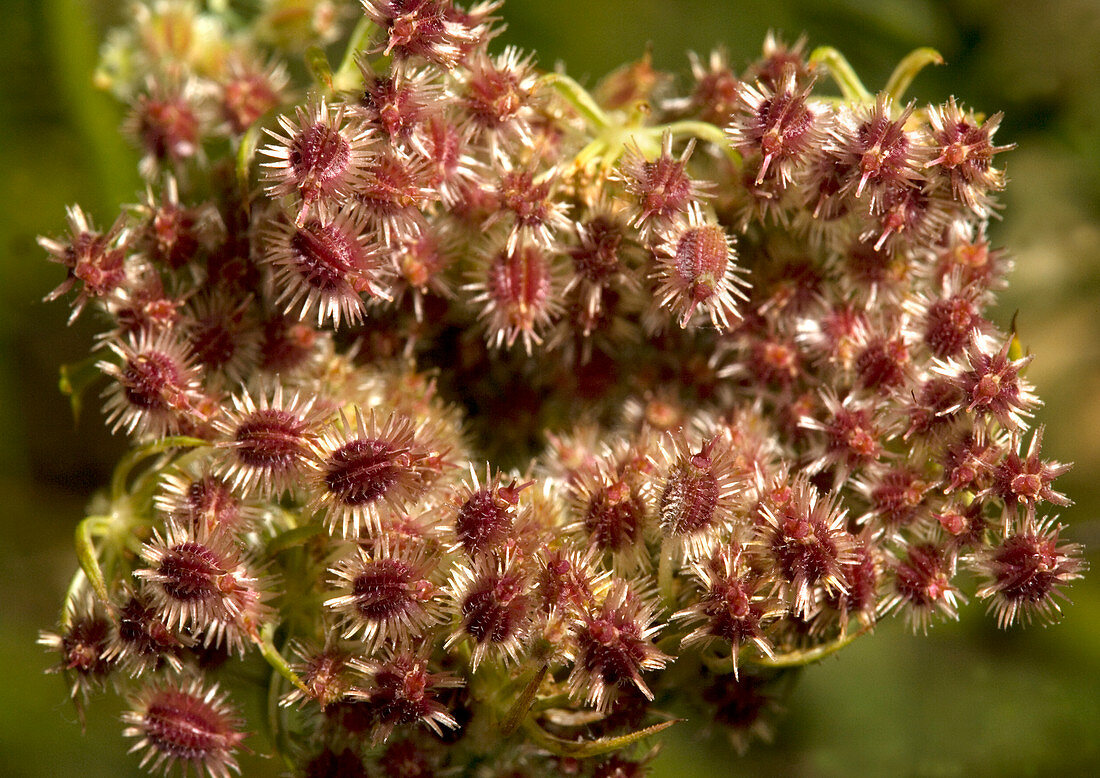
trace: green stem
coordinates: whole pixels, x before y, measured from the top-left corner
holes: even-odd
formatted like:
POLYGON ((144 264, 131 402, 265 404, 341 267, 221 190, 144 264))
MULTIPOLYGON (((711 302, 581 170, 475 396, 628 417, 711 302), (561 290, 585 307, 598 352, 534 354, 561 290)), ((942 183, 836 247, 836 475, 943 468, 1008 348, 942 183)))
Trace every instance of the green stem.
POLYGON ((675 610, 675 600, 673 588, 673 564, 674 544, 669 538, 665 538, 662 543, 658 568, 658 586, 661 597, 666 607, 670 612, 675 610))
POLYGON ((563 73, 549 73, 540 78, 540 84, 550 86, 570 104, 589 124, 592 129, 598 132, 609 128, 612 124, 604 110, 598 105, 593 97, 576 81, 563 73))
POLYGON ((250 126, 241 139, 236 156, 236 168, 237 182, 246 207, 250 207, 251 173, 251 167, 262 136, 261 122, 257 121, 250 126))
POLYGON ((267 705, 268 723, 270 730, 270 736, 276 752, 289 769, 293 770, 294 765, 291 755, 289 731, 285 721, 285 707, 280 705, 281 691, 281 681, 283 677, 281 673, 272 673, 268 685, 267 705))
POLYGON ((530 708, 530 712, 536 713, 550 709, 562 707, 569 704, 569 695, 566 693, 560 693, 534 700, 530 708))
POLYGON ((773 668, 786 668, 803 666, 820 660, 840 650, 872 630, 873 625, 867 625, 854 633, 848 634, 843 634, 836 640, 807 649, 793 651, 782 654, 776 654, 770 657, 766 656, 754 657, 747 660, 754 665, 773 668))
POLYGON ((170 436, 140 447, 133 450, 123 457, 115 468, 111 483, 111 493, 112 501, 118 501, 126 494, 127 482, 132 471, 138 464, 147 458, 174 448, 202 447, 211 445, 209 441, 187 436, 170 436))
POLYGON ((665 125, 653 127, 651 131, 656 134, 661 135, 666 131, 671 133, 674 137, 689 136, 711 143, 718 147, 736 166, 740 167, 742 160, 741 154, 731 145, 725 131, 715 125, 706 122, 694 120, 682 120, 665 125))
POLYGON ((834 80, 839 86, 843 95, 847 100, 862 103, 869 103, 874 102, 872 96, 863 84, 846 58, 836 48, 826 46, 817 48, 811 53, 810 62, 814 64, 821 64, 825 66, 834 80))
POLYGON ((917 74, 927 66, 931 64, 940 65, 944 63, 944 59, 935 49, 924 47, 915 50, 902 59, 892 73, 888 80, 884 90, 893 100, 899 102, 917 74))
POLYGON ((262 626, 259 636, 254 637, 253 641, 257 646, 265 660, 276 672, 306 694, 310 694, 309 690, 293 670, 274 644, 274 636, 276 625, 273 621, 262 626))

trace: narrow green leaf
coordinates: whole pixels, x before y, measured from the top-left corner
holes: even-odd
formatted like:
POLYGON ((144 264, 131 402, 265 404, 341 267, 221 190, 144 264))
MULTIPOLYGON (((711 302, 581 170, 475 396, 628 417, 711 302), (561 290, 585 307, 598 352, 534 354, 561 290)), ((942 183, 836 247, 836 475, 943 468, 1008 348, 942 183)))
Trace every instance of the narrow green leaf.
POLYGON ((75 543, 78 560, 93 589, 102 602, 108 605, 110 601, 104 575, 101 569, 93 539, 93 529, 103 524, 103 516, 90 516, 81 521, 77 526, 75 534, 75 543))
POLYGON ((249 127, 242 138, 237 152, 236 165, 236 173, 238 185, 246 203, 250 201, 248 197, 251 186, 251 170, 254 158, 262 136, 262 130, 260 122, 256 122, 249 127))
POLYGON ((549 667, 548 663, 543 663, 532 678, 528 682, 508 713, 501 727, 501 734, 506 737, 511 735, 519 726, 530 710, 540 686, 548 671, 549 667))
POLYGON ((369 19, 365 17, 358 22, 350 37, 344 56, 336 72, 332 77, 331 86, 335 92, 352 92, 361 88, 363 79, 357 63, 358 58, 365 55, 374 34, 378 31, 378 27, 369 19))
POLYGON ((620 736, 584 741, 567 740, 551 734, 530 719, 523 721, 524 728, 536 744, 557 756, 570 758, 588 758, 616 751, 665 730, 683 719, 674 719, 620 736))
POLYGON ((333 87, 333 75, 327 56, 321 47, 315 45, 309 47, 305 53, 305 62, 308 69, 315 82, 332 92, 333 87))
POLYGON ((269 554, 273 555, 279 553, 295 546, 303 544, 324 532, 323 525, 315 522, 299 527, 292 528, 281 533, 271 540, 267 548, 269 554))
POLYGON ((61 393, 69 397, 75 421, 79 421, 83 397, 88 388, 100 377, 101 373, 95 364, 103 359, 101 354, 94 354, 82 360, 73 363, 62 365, 60 369, 59 386, 61 393))

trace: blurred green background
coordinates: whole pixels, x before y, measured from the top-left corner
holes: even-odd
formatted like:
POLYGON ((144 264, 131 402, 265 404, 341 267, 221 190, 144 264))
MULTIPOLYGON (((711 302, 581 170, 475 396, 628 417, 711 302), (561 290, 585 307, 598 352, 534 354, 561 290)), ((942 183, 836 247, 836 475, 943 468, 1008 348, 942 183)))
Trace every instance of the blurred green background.
MULTIPOLYGON (((504 41, 537 51, 544 68, 565 60, 571 74, 588 83, 652 46, 656 66, 686 75, 686 53, 725 44, 737 69, 756 55, 768 28, 841 48, 872 89, 882 85, 894 63, 914 47, 931 45, 943 53, 949 65, 922 73, 912 91, 919 98, 939 101, 951 93, 978 110, 1007 113, 996 140, 1020 146, 1005 158, 1011 182, 993 236, 1016 257, 1017 267, 996 318, 1005 327, 1016 310, 1022 341, 1038 355, 1029 373, 1047 404, 1039 419, 1047 425, 1046 454, 1077 465, 1058 485, 1078 502, 1063 515, 1072 524, 1067 536, 1087 544, 1094 572, 1071 589, 1065 620, 1055 627, 998 632, 977 603, 965 606, 959 624, 937 624, 927 638, 914 637, 892 620, 835 657, 806 671, 775 729, 774 741, 738 760, 721 739, 703 739, 703 722, 688 722, 666 744, 654 766, 660 776, 766 775, 813 776, 874 775, 1088 775, 1100 771, 1100 521, 1100 153, 1100 4, 1093 0, 879 0, 745 0, 508 0, 504 41)), ((84 736, 59 678, 42 674, 50 659, 34 643, 38 629, 50 626, 75 562, 70 535, 91 491, 103 483, 123 446, 104 432, 97 410, 91 407, 77 425, 57 387, 57 367, 86 355, 93 330, 84 323, 66 327, 67 306, 39 301, 63 276, 34 243, 35 235, 62 233, 65 205, 79 201, 101 226, 112 222, 119 203, 137 200, 136 156, 116 132, 121 109, 89 84, 99 40, 126 12, 124 3, 86 0, 0 0, 4 32, 0 55, 0 495, 0 775, 65 777, 136 775, 111 703, 94 703, 84 736)), ((274 774, 274 764, 249 758, 245 774, 274 774)))

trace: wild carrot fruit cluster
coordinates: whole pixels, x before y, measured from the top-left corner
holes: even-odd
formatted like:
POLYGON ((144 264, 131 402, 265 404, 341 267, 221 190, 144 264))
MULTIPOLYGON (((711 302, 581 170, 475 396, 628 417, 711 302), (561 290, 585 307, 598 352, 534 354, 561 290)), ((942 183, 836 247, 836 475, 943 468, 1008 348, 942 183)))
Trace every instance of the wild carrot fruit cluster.
POLYGON ((74 392, 98 381, 107 424, 133 446, 77 531, 80 564, 56 632, 43 635, 78 702, 109 683, 130 701, 124 727, 145 764, 222 777, 237 769, 239 750, 274 754, 298 775, 640 775, 653 755, 640 744, 682 715, 716 722, 740 749, 767 727, 795 668, 832 653, 895 612, 923 632, 933 620, 954 617, 968 587, 1002 627, 1057 617, 1062 585, 1082 575, 1082 554, 1047 508, 1070 504, 1054 483, 1069 467, 1043 457, 1026 357, 1014 336, 986 316, 1010 264, 985 234, 1004 183, 994 117, 984 118, 954 101, 924 107, 901 97, 915 73, 938 56, 922 49, 904 60, 881 93, 868 93, 838 52, 767 40, 761 57, 739 73, 723 51, 693 60, 686 85, 639 60, 587 90, 561 72, 539 72, 529 54, 496 45, 498 2, 462 8, 446 0, 363 0, 362 9, 312 1, 308 24, 269 1, 254 19, 175 0, 136 5, 131 26, 110 38, 99 79, 130 104, 125 130, 141 151, 147 191, 104 230, 74 205, 67 234, 40 242, 68 276, 53 293, 106 322, 90 361, 66 373, 74 392), (348 51, 334 67, 320 45, 340 38, 348 51), (246 710, 258 683, 268 707, 246 710))

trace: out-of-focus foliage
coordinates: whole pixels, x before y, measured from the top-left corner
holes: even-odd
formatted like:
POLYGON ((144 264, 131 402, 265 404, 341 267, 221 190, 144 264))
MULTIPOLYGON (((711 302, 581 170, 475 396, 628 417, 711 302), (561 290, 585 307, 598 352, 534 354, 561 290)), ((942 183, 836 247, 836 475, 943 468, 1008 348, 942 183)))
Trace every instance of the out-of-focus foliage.
MULTIPOLYGON (((707 722, 687 722, 654 764, 658 775, 767 774, 806 775, 889 774, 936 775, 1081 774, 1100 757, 1100 744, 1084 734, 1100 731, 1100 588, 1097 574, 1100 450, 1100 168, 1100 8, 1089 0, 924 2, 663 0, 508 0, 506 41, 536 51, 545 67, 560 59, 588 82, 651 47, 656 66, 686 73, 688 48, 703 54, 722 43, 736 65, 753 58, 768 28, 842 49, 872 89, 882 84, 894 62, 915 46, 931 45, 943 53, 949 65, 920 74, 913 95, 923 100, 953 93, 967 105, 996 107, 1007 114, 997 139, 1020 147, 1007 156, 1006 218, 993 235, 1014 254, 1018 266, 996 323, 1007 326, 1017 306, 1025 313, 1016 321, 1022 342, 1038 355, 1028 376, 1049 404, 1045 452, 1077 465, 1058 485, 1075 498, 1068 536, 1089 546, 1094 572, 1071 591, 1075 602, 1057 627, 998 633, 968 605, 959 624, 936 625, 929 639, 916 640, 897 624, 885 622, 876 634, 812 671, 797 685, 771 746, 757 747, 736 763, 724 743, 701 740, 707 722)), ((67 402, 56 389, 56 365, 83 356, 90 333, 78 325, 66 329, 63 308, 38 302, 60 280, 58 267, 44 262, 33 236, 58 232, 64 205, 79 201, 101 222, 138 197, 134 158, 116 130, 121 112, 112 99, 90 87, 98 40, 124 10, 123 3, 74 0, 5 0, 5 45, 0 48, 0 380, 0 484, 6 499, 0 518, 0 663, 7 670, 0 688, 0 775, 113 776, 138 773, 109 711, 97 709, 83 738, 59 679, 41 674, 49 660, 33 642, 37 627, 50 622, 74 560, 69 536, 85 495, 103 482, 122 445, 106 436, 92 406, 75 430, 67 402)), ((276 764, 252 757, 242 764, 246 775, 278 773, 276 764)))

